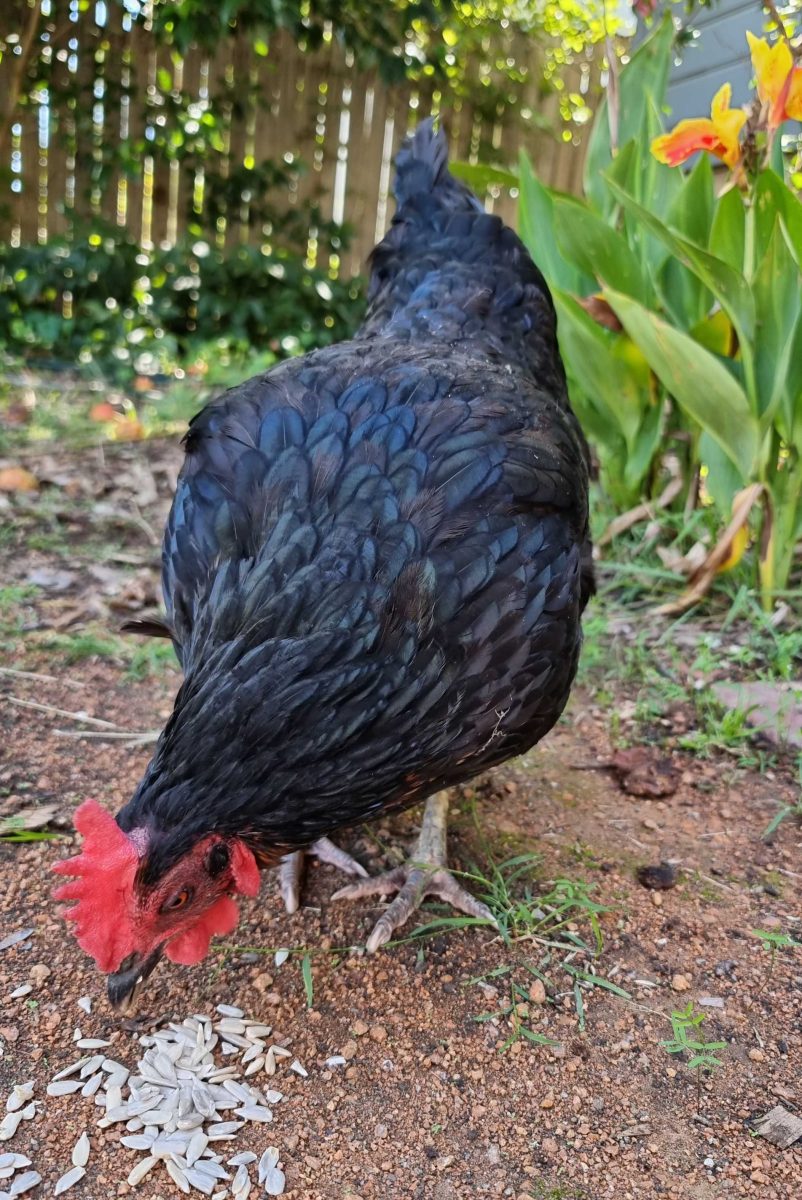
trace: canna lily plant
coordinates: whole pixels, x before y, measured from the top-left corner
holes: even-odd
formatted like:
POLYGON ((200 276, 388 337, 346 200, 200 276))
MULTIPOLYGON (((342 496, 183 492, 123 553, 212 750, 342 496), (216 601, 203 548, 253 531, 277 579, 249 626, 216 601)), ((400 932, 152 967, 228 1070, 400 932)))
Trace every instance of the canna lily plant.
MULTIPOLYGON (((768 609, 788 583, 797 543, 802 536, 802 204, 784 177, 778 132, 786 119, 802 117, 802 67, 788 42, 748 37, 757 89, 749 110, 733 107, 730 87, 725 83, 712 100, 710 116, 683 121, 667 133, 661 128, 674 28, 668 16, 620 72, 617 122, 602 104, 587 153, 583 201, 544 188, 524 155, 520 167, 520 232, 553 290, 573 404, 599 452, 604 485, 619 505, 656 500, 666 445, 672 445, 684 466, 683 483, 662 493, 677 504, 700 500, 716 506, 723 531, 708 576, 735 563, 745 548, 748 521, 758 526, 756 562, 763 603, 768 609), (679 169, 697 154, 691 170, 679 169)), ((698 599, 703 589, 690 588, 682 604, 698 599)))

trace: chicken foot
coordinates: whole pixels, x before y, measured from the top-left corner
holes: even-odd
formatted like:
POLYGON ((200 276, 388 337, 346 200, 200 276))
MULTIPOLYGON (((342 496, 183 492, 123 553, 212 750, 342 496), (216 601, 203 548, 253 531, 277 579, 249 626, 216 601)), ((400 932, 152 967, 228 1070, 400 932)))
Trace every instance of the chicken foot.
POLYGON ((300 892, 306 857, 311 854, 323 862, 334 866, 348 875, 367 878, 368 874, 364 867, 345 851, 338 847, 326 837, 322 837, 306 849, 293 852, 284 856, 279 867, 279 888, 287 913, 292 914, 298 910, 300 901, 300 892))
POLYGON ((391 939, 394 932, 404 924, 427 896, 435 896, 463 913, 485 920, 496 927, 497 923, 489 908, 466 891, 446 868, 446 831, 449 800, 447 792, 438 792, 427 801, 423 819, 413 854, 405 864, 376 877, 365 878, 336 892, 331 899, 357 900, 368 896, 397 894, 375 925, 365 946, 369 953, 374 952, 391 939))

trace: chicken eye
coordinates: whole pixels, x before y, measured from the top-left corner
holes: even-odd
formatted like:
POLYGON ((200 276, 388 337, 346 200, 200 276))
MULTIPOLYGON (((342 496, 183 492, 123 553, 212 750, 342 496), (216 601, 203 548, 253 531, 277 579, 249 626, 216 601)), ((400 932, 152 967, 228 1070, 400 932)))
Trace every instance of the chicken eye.
POLYGON ((185 907, 191 900, 194 894, 192 888, 185 887, 172 895, 161 907, 161 912, 174 911, 185 907))

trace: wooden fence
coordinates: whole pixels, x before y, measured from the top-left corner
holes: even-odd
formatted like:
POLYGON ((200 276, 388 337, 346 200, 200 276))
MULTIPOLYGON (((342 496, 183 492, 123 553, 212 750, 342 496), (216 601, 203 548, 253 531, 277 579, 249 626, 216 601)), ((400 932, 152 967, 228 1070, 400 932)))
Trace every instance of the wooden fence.
MULTIPOLYGON (((11 168, 9 182, 0 176, 0 237, 18 243, 42 241, 70 232, 72 217, 98 216, 127 230, 146 249, 155 244, 173 244, 184 230, 193 191, 203 187, 202 172, 188 175, 178 158, 157 150, 159 130, 167 123, 172 96, 188 92, 200 121, 212 95, 222 96, 226 117, 219 156, 225 170, 296 154, 310 166, 306 174, 284 189, 287 206, 303 213, 308 200, 318 197, 324 218, 347 222, 354 230, 353 243, 339 265, 347 273, 357 272, 392 214, 390 163, 404 132, 435 107, 444 111, 455 158, 513 164, 525 144, 543 180, 566 191, 578 191, 583 159, 578 126, 567 136, 556 93, 542 89, 541 52, 534 41, 515 47, 519 62, 528 68, 528 81, 518 99, 517 111, 498 111, 490 118, 467 100, 408 84, 389 88, 372 73, 356 68, 335 42, 312 54, 301 52, 286 36, 276 35, 267 46, 232 36, 213 58, 193 48, 182 61, 158 44, 146 25, 127 16, 121 6, 98 2, 82 13, 66 0, 38 0, 52 18, 35 45, 45 82, 13 115, 2 166, 11 168), (103 147, 122 138, 144 138, 142 160, 104 174, 93 169, 103 161, 103 147), (91 119, 77 120, 76 103, 91 104, 91 119), (536 124, 526 120, 526 109, 537 115, 536 124)), ((247 192, 218 225, 216 239, 227 244, 265 239, 265 230, 250 219, 247 192)), ((598 92, 598 64, 592 60, 572 69, 565 81, 568 90, 590 95, 598 92)), ((515 193, 495 187, 485 202, 514 221, 515 193)), ((0 95, 6 90, 15 59, 7 54, 0 69, 0 95)), ((10 17, 0 12, 0 34, 7 34, 10 17)), ((315 230, 309 230, 309 246, 314 255, 315 230)), ((477 60, 476 75, 489 67, 477 60)))

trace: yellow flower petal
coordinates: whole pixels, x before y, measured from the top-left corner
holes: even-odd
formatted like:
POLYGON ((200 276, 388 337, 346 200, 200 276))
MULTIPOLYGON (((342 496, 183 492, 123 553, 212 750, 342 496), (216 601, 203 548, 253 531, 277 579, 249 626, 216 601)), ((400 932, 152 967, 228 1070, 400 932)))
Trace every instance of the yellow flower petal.
MULTIPOLYGON (((760 100, 768 109, 768 125, 770 129, 775 129, 793 114, 789 106, 789 98, 796 74, 790 49, 785 40, 780 40, 771 45, 763 38, 757 38, 747 31, 747 36, 760 100)), ((797 102, 802 107, 802 98, 797 102)), ((793 105, 796 112, 797 101, 793 105)))
POLYGON ((802 67, 798 67, 793 70, 787 96, 785 107, 787 118, 795 120, 802 121, 802 67))
POLYGON ((713 98, 710 118, 695 118, 682 120, 670 133, 657 138, 652 142, 651 151, 658 160, 670 166, 680 165, 698 151, 706 151, 723 160, 728 166, 733 167, 738 162, 741 152, 739 141, 740 132, 747 118, 743 109, 730 109, 731 87, 729 83, 724 83, 713 98))

